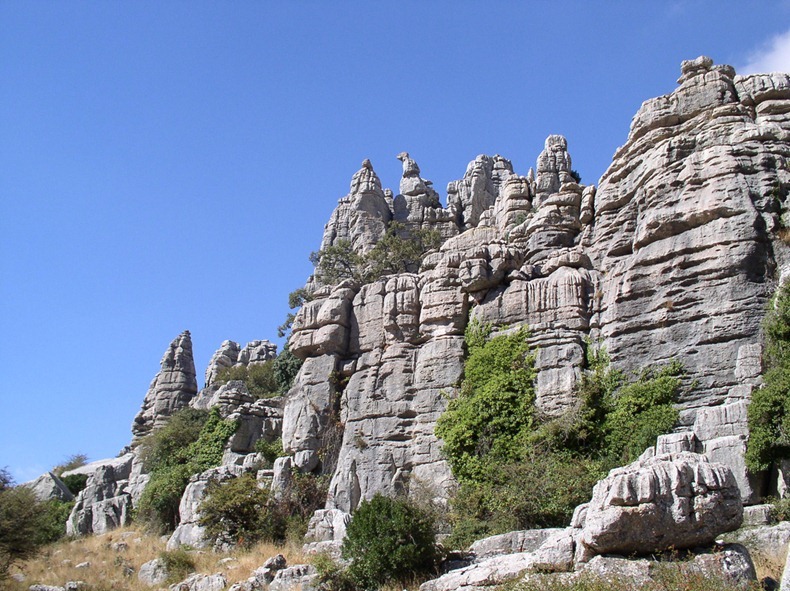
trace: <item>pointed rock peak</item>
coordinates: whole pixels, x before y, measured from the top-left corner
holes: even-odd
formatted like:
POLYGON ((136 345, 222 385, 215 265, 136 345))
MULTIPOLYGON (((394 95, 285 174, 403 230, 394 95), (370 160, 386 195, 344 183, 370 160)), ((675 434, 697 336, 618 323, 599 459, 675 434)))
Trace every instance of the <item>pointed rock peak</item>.
POLYGON ((350 193, 352 196, 366 193, 380 193, 382 190, 381 182, 374 170, 370 159, 365 159, 362 163, 360 170, 353 175, 350 186, 350 193))
POLYGON ((168 349, 165 353, 161 361, 161 366, 162 370, 191 370, 194 374, 194 363, 193 359, 191 335, 189 331, 185 330, 177 337, 172 341, 168 349))
POLYGON ((571 158, 567 150, 567 139, 561 135, 549 135, 545 142, 544 149, 539 156, 537 162, 537 180, 538 206, 544 200, 545 196, 558 192, 563 183, 574 181, 571 175, 572 165, 571 158))
POLYGON ((198 391, 190 331, 185 331, 172 341, 161 360, 161 369, 154 378, 145 397, 141 410, 135 418, 132 427, 133 443, 155 428, 164 425, 171 415, 188 405, 198 391))

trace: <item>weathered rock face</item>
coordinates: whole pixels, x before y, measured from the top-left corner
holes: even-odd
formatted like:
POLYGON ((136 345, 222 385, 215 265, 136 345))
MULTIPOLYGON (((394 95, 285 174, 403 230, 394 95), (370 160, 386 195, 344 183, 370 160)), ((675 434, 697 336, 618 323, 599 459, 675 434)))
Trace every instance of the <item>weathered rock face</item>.
POLYGON ((348 241, 356 252, 367 253, 383 236, 392 217, 392 209, 386 198, 379 179, 374 170, 370 161, 366 159, 362 164, 362 168, 353 176, 349 194, 339 200, 338 206, 333 213, 325 228, 321 246, 322 250, 341 241, 348 241))
POLYGON ((479 156, 469 164, 463 179, 449 184, 447 209, 408 153, 398 155, 404 167, 398 195, 392 202, 392 219, 414 227, 439 229, 445 243, 425 257, 418 273, 386 277, 365 286, 348 283, 320 288, 297 315, 289 347, 307 362, 287 400, 283 427, 285 448, 300 469, 333 471, 328 507, 349 512, 371 495, 427 485, 440 496, 453 484, 433 432, 436 420, 460 379, 464 357, 463 334, 470 313, 497 330, 527 325, 537 354, 536 407, 547 416, 556 416, 573 406, 584 362, 585 340, 592 338, 606 347, 616 368, 631 370, 676 359, 683 363, 694 385, 679 402, 683 434, 663 441, 670 451, 694 451, 731 467, 744 503, 754 503, 763 491, 742 462, 747 433, 743 410, 761 376, 760 321, 781 269, 790 270, 787 246, 776 236, 790 197, 790 75, 735 76, 733 69, 702 58, 683 64, 679 87, 671 94, 645 102, 633 121, 629 135, 598 187, 581 185, 573 173, 566 139, 550 135, 536 163, 537 174, 518 175, 502 156, 479 156), (330 428, 342 430, 342 442, 335 467, 317 460, 330 428))
POLYGON ((185 331, 170 344, 161 361, 161 369, 152 382, 146 395, 141 410, 135 418, 132 427, 135 442, 155 428, 163 425, 172 414, 187 406, 198 390, 192 350, 190 331, 185 331))
POLYGON ((223 482, 239 476, 243 473, 242 468, 237 466, 222 466, 217 468, 213 468, 192 477, 182 496, 179 507, 180 523, 167 542, 167 548, 171 550, 176 549, 183 545, 187 545, 197 548, 204 548, 209 544, 204 538, 205 529, 199 524, 199 506, 205 495, 206 489, 211 482, 223 482))
POLYGON ((117 458, 95 462, 68 472, 64 472, 64 477, 73 474, 88 474, 85 490, 80 491, 65 528, 68 535, 100 534, 128 524, 131 520, 131 513, 133 505, 133 491, 140 488, 135 486, 135 476, 139 477, 133 469, 135 454, 129 453, 117 458))
MULTIPOLYGON (((778 278, 790 274, 790 252, 785 241, 790 214, 790 74, 736 76, 732 69, 701 58, 683 63, 676 91, 645 102, 633 120, 629 135, 597 187, 581 184, 574 174, 566 139, 549 135, 533 171, 521 176, 503 156, 477 156, 461 179, 450 183, 446 208, 414 159, 404 152, 398 195, 383 189, 369 161, 364 162, 325 228, 321 249, 347 241, 357 253, 368 253, 397 221, 404 237, 419 229, 435 230, 442 236, 441 248, 426 254, 419 269, 360 285, 350 280, 332 286, 309 281, 310 297, 295 317, 289 348, 304 364, 285 399, 255 402, 240 383, 217 384, 216 377, 225 368, 264 362, 277 352, 269 341, 256 341, 243 348, 227 340, 213 357, 206 374, 206 387, 198 397, 188 332, 178 337, 168 350, 133 427, 135 442, 188 403, 197 408, 219 407, 223 416, 240 419, 242 425, 228 445, 223 464, 251 470, 255 441, 281 436, 287 457, 278 459, 271 474, 275 496, 286 488, 292 469, 332 476, 324 517, 345 516, 378 492, 444 499, 455 485, 433 429, 463 376, 464 332, 471 315, 499 332, 527 325, 536 356, 536 407, 543 416, 557 416, 574 406, 588 338, 605 346, 616 368, 629 371, 678 359, 689 373, 677 432, 662 437, 641 464, 621 469, 588 508, 583 542, 597 552, 626 542, 636 551, 649 551, 626 533, 610 533, 637 515, 655 535, 649 549, 662 545, 661 532, 671 528, 682 544, 693 544, 735 524, 741 503, 752 504, 763 494, 763 484, 747 471, 742 457, 747 439, 746 407, 762 373, 760 323, 778 278)), ((76 524, 94 521, 87 507, 125 495, 134 499, 146 477, 134 463, 126 484, 110 491, 99 476, 90 497, 84 496, 76 524)), ((578 552, 581 527, 560 534, 530 559, 532 565, 565 564, 569 548, 578 552)), ((513 560, 492 560, 493 569, 520 573, 513 560)), ((790 489, 790 470, 780 467, 779 492, 790 489)), ((338 542, 324 531, 320 543, 338 542)))
POLYGON ((759 341, 760 324, 768 297, 773 293, 777 269, 786 266, 787 247, 776 239, 780 212, 786 209, 790 140, 790 75, 735 76, 730 66, 714 66, 707 57, 683 63, 679 87, 671 94, 644 102, 632 123, 627 143, 617 151, 595 194, 595 224, 582 241, 602 279, 595 296, 595 320, 614 363, 626 369, 679 357, 698 386, 682 401, 687 425, 694 421, 694 409, 747 398, 754 384, 753 375, 744 381, 737 371, 759 341))
POLYGON ((608 477, 594 486, 592 499, 587 508, 581 539, 584 545, 599 554, 612 553, 625 555, 658 552, 672 548, 681 549, 710 544, 722 533, 736 529, 741 525, 743 512, 739 489, 731 470, 722 464, 709 463, 705 457, 691 452, 654 456, 611 471, 608 477))
POLYGON ((51 472, 47 472, 35 480, 21 485, 31 489, 39 501, 57 500, 64 501, 70 501, 74 499, 74 495, 69 490, 57 475, 51 472))
POLYGON ((240 348, 238 343, 230 340, 225 340, 220 347, 213 355, 206 370, 205 377, 205 384, 206 388, 212 385, 221 372, 235 365, 239 359, 240 348))

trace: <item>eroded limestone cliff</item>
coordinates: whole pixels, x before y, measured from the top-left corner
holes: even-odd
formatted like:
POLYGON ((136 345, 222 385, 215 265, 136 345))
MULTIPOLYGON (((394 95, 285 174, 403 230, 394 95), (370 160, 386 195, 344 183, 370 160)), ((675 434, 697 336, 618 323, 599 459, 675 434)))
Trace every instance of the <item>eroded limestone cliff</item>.
MULTIPOLYGON (((481 155, 470 162, 462 178, 449 184, 446 207, 411 155, 400 153, 403 171, 398 194, 382 187, 370 161, 363 162, 325 228, 322 250, 346 240, 361 255, 371 250, 395 221, 403 234, 419 229, 438 230, 443 244, 425 256, 418 272, 390 275, 362 285, 350 280, 327 286, 314 277, 306 284, 310 297, 296 315, 288 347, 305 362, 286 397, 267 403, 253 401, 238 383, 219 386, 213 382, 221 368, 265 358, 274 352, 257 343, 254 356, 228 340, 216 353, 206 374, 206 388, 198 396, 187 333, 173 344, 135 422, 134 435, 139 438, 187 403, 204 408, 220 404, 223 415, 241 419, 246 427, 227 448, 225 463, 251 467, 255 440, 282 436, 286 454, 265 477, 277 492, 292 469, 332 475, 324 522, 344 523, 342 516, 376 493, 396 491, 445 498, 455 484, 433 429, 461 378, 465 353, 463 333, 472 316, 503 331, 527 324, 536 353, 538 410, 553 417, 572 406, 584 363, 585 343, 590 339, 606 347, 615 366, 627 371, 678 358, 688 371, 689 393, 682 399, 679 432, 658 442, 668 452, 703 452, 712 460, 730 465, 745 503, 755 501, 763 484, 747 473, 742 459, 747 434, 745 408, 762 374, 760 320, 779 279, 790 267, 784 229, 790 183, 790 74, 735 75, 733 69, 702 58, 683 63, 678 88, 669 95, 646 101, 634 117, 628 137, 597 186, 580 184, 574 175, 565 137, 549 136, 533 170, 519 176, 505 157, 481 155), (340 441, 337 453, 326 453, 330 443, 340 441)), ((77 506, 92 506, 84 492, 77 506)), ((342 534, 328 531, 326 540, 342 534)))

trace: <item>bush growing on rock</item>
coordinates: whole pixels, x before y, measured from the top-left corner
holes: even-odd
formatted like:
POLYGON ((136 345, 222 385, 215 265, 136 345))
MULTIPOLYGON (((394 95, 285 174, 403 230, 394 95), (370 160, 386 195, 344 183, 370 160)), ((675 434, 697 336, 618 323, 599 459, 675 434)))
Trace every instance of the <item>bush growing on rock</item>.
POLYGON ((275 360, 269 360, 262 363, 257 363, 250 365, 238 365, 226 368, 219 372, 215 381, 216 384, 224 384, 233 380, 239 380, 244 382, 250 395, 257 399, 274 397, 280 395, 280 385, 276 377, 275 368, 275 360))
POLYGON ((60 464, 56 465, 51 471, 58 476, 60 476, 65 472, 84 466, 87 462, 88 458, 86 454, 79 453, 77 454, 73 454, 60 464))
POLYGON ((754 471, 765 470, 778 460, 790 457, 790 365, 790 283, 786 283, 777 290, 764 320, 766 368, 763 387, 754 392, 748 410, 748 420, 749 436, 746 455, 747 466, 754 471))
POLYGON ((178 524, 179 517, 178 510, 180 500, 191 475, 202 472, 221 463, 225 444, 238 427, 235 422, 222 419, 216 407, 209 412, 186 408, 176 413, 164 427, 150 434, 141 442, 144 465, 149 470, 151 477, 142 494, 136 510, 136 517, 153 529, 171 532, 178 524))
POLYGON ((357 509, 347 531, 342 548, 342 556, 349 561, 348 574, 359 589, 375 589, 384 584, 391 582, 404 583, 418 575, 434 572, 439 555, 434 539, 434 525, 431 516, 405 499, 393 499, 378 494, 369 501, 363 501, 357 509))
POLYGON ((75 497, 86 487, 88 477, 87 474, 72 474, 61 478, 61 479, 64 484, 75 497))
POLYGON ((587 348, 587 370, 583 376, 577 395, 577 404, 561 416, 550 419, 538 416, 534 409, 533 362, 528 350, 526 329, 490 338, 491 329, 473 320, 466 330, 466 342, 469 353, 458 398, 452 400, 437 424, 436 435, 444 440, 443 451, 461 485, 451 504, 453 533, 446 543, 454 547, 463 547, 476 538, 518 529, 567 525, 575 507, 589 499, 593 485, 611 468, 634 459, 655 442, 655 438, 673 427, 678 415, 673 405, 681 386, 682 367, 676 363, 643 371, 633 382, 626 383, 622 374, 610 368, 605 350, 591 346, 587 348))
POLYGON ((367 253, 363 255, 356 252, 348 240, 340 240, 323 250, 311 253, 310 260, 316 267, 316 276, 325 284, 333 285, 348 279, 364 284, 388 274, 411 272, 416 272, 425 253, 438 247, 442 241, 439 231, 427 229, 417 229, 407 230, 404 224, 392 221, 380 241, 367 253))
POLYGON ((208 485, 205 497, 200 506, 200 523, 206 530, 206 539, 216 546, 228 545, 248 548, 260 541, 276 542, 284 539, 286 522, 284 516, 268 491, 258 487, 256 480, 249 474, 221 483, 213 482, 208 485))
POLYGON ((303 362, 292 353, 286 344, 273 363, 274 378, 280 395, 285 395, 289 391, 293 384, 294 380, 300 369, 303 362))
POLYGON ((518 456, 519 444, 531 429, 533 416, 534 394, 533 382, 535 378, 534 358, 528 354, 527 333, 522 329, 512 334, 497 337, 488 341, 479 341, 480 332, 490 332, 490 328, 482 328, 472 322, 467 341, 469 353, 464 369, 465 377, 458 397, 450 401, 447 410, 440 418, 435 432, 444 442, 443 449, 455 476, 462 482, 479 481, 491 461, 502 462, 514 460, 518 456))

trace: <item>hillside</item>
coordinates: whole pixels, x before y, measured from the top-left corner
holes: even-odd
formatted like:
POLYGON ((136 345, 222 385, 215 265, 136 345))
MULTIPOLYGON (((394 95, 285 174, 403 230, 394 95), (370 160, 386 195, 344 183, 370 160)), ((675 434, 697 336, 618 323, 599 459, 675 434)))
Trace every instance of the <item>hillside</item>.
MULTIPOLYGON (((743 515, 769 495, 784 496, 790 478, 782 461, 761 472, 747 469, 748 405, 764 380, 763 320, 771 298, 790 272, 790 251, 787 240, 790 176, 790 74, 737 75, 733 68, 702 57, 683 63, 677 88, 670 94, 645 101, 632 120, 629 135, 596 185, 577 177, 565 137, 549 135, 533 169, 517 172, 504 155, 479 155, 468 164, 464 177, 447 185, 446 205, 409 153, 398 154, 404 168, 398 190, 383 188, 370 160, 364 161, 325 227, 315 273, 293 297, 296 310, 285 354, 265 339, 242 346, 229 340, 221 344, 205 371, 205 388, 198 390, 190 333, 186 330, 169 345, 133 425, 131 443, 117 458, 96 462, 62 474, 88 476, 66 524, 69 535, 103 534, 129 525, 165 474, 154 469, 146 444, 181 410, 214 411, 216 422, 178 466, 187 482, 172 522, 167 549, 208 547, 197 509, 212 482, 230 482, 248 474, 283 504, 296 486, 312 487, 309 502, 291 510, 307 531, 306 553, 337 550, 354 513, 379 493, 446 509, 463 484, 437 433, 437 423, 470 379, 470 329, 486 326, 485 341, 522 333, 534 362, 528 413, 535 426, 568 422, 584 407, 585 376, 592 376, 591 353, 604 351, 611 369, 630 377, 647 368, 679 367, 671 422, 641 461, 609 474, 634 488, 633 503, 674 504, 679 493, 660 478, 676 469, 687 475, 671 482, 693 488, 692 509, 675 507, 696 525, 664 546, 608 544, 609 529, 594 533, 595 494, 585 519, 574 513, 575 530, 552 541, 571 561, 559 570, 573 570, 598 555, 696 547, 742 525, 743 515), (650 501, 643 499, 644 470, 650 471, 650 501), (229 438, 222 430, 222 420, 233 425, 229 438)), ((474 581, 456 579, 426 589, 476 588, 474 581)), ((599 500, 604 513, 613 502, 611 496, 599 500)), ((587 449, 584 461, 604 461, 587 449)))

